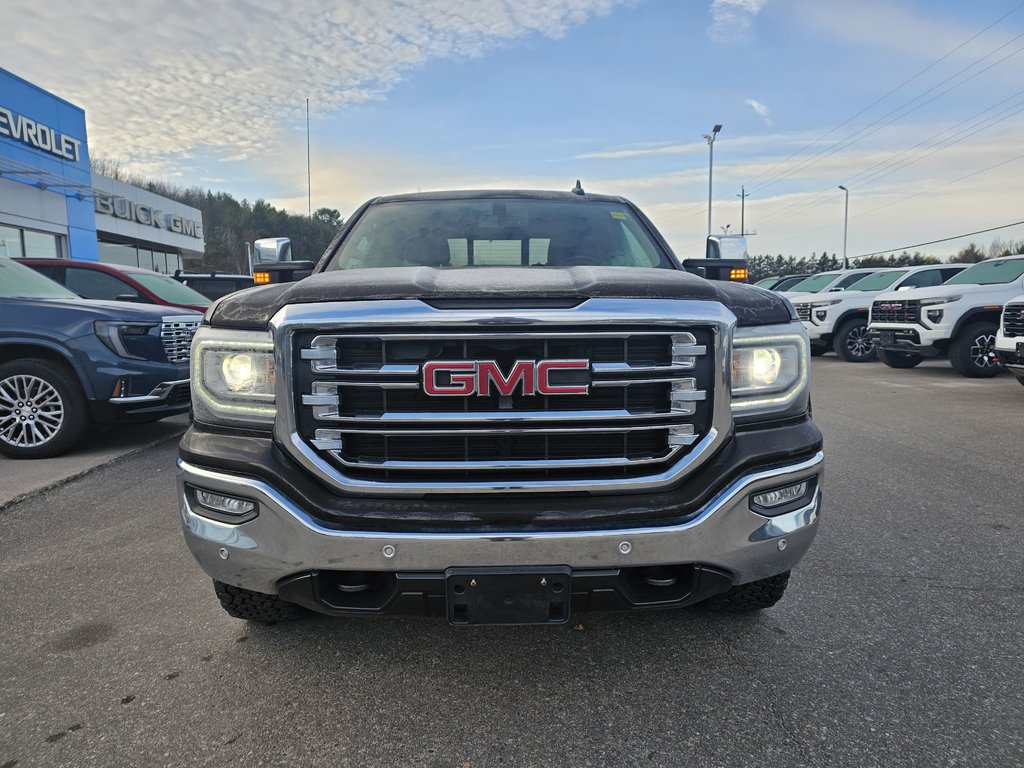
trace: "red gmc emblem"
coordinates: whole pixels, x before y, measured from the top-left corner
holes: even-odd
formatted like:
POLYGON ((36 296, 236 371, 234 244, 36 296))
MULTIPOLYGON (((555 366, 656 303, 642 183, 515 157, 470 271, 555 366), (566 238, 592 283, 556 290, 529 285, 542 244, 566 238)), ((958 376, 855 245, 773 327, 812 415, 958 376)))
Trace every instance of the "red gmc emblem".
POLYGON ((589 360, 516 361, 506 376, 496 361, 432 361, 423 365, 423 387, 425 394, 433 396, 448 396, 489 395, 494 387, 501 396, 510 396, 519 388, 524 395, 584 395, 589 393, 589 384, 556 384, 551 382, 551 374, 556 371, 575 370, 588 370, 590 366, 589 360), (447 373, 448 377, 439 377, 439 373, 447 373))

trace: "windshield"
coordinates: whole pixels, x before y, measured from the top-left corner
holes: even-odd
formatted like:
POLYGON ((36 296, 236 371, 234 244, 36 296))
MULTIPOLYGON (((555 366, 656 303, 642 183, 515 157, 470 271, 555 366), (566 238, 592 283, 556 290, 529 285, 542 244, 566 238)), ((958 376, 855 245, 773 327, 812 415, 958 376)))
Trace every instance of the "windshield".
POLYGON ((988 285, 1009 283, 1024 275, 1024 259, 1001 259, 981 262, 959 273, 945 283, 945 285, 962 284, 988 285))
POLYGON ((782 291, 787 291, 791 290, 791 288, 807 278, 804 276, 795 276, 780 281, 778 285, 774 286, 773 290, 781 292, 782 291))
POLYGON ((765 278, 755 283, 755 285, 759 287, 770 288, 780 279, 776 277, 768 277, 770 278, 765 278))
POLYGON ((849 287, 847 290, 854 291, 868 291, 883 290, 890 286, 903 276, 907 274, 907 270, 899 270, 897 271, 876 273, 863 278, 849 287))
POLYGON ((798 292, 815 293, 819 292, 830 285, 839 275, 839 273, 823 273, 804 279, 787 289, 789 292, 798 292))
POLYGON ((414 266, 449 268, 534 266, 538 267, 615 266, 673 269, 673 265, 629 207, 615 203, 491 198, 485 199, 421 200, 372 205, 361 217, 331 261, 328 270, 414 266))
POLYGON ((62 286, 28 267, 16 263, 5 257, 0 257, 0 298, 69 299, 79 301, 79 297, 62 286))
POLYGON ((183 304, 207 307, 213 302, 198 292, 165 275, 131 272, 130 277, 158 296, 161 300, 176 304, 183 304))

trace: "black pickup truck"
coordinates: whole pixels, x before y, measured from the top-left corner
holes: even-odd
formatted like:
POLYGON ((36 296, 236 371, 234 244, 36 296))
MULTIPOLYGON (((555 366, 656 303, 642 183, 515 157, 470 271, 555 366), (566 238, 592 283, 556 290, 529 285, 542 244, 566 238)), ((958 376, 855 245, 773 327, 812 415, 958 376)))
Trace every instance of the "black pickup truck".
POLYGON ((333 615, 412 613, 443 616, 453 625, 564 623, 574 611, 675 607, 701 602, 725 610, 755 610, 775 604, 818 529, 823 465, 822 436, 810 418, 808 337, 786 299, 752 286, 703 279, 686 271, 648 219, 624 198, 576 193, 483 191, 414 194, 370 200, 351 217, 309 278, 257 288, 224 298, 208 312, 192 346, 194 424, 180 443, 179 484, 185 539, 231 616, 265 622, 292 618, 307 609, 333 615))

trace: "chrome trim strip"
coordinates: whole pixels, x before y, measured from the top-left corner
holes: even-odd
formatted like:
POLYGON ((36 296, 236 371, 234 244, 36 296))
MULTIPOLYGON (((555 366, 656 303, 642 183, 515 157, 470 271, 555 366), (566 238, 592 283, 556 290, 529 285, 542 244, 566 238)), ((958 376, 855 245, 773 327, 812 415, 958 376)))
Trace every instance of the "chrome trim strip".
MULTIPOLYGON (((692 370, 695 366, 695 362, 687 363, 675 362, 667 366, 634 366, 625 362, 614 362, 612 363, 591 363, 591 370, 596 375, 632 373, 637 374, 670 374, 674 372, 684 372, 692 370)), ((688 356, 700 356, 692 354, 688 356)))
POLYGON ((151 390, 149 394, 145 395, 121 397, 111 397, 108 402, 121 404, 128 403, 140 403, 161 401, 166 399, 176 387, 189 385, 190 379, 184 379, 165 382, 159 384, 151 390))
POLYGON ((481 460, 459 461, 421 461, 391 460, 376 463, 364 462, 352 462, 345 459, 339 451, 330 451, 331 455, 343 465, 366 470, 411 470, 418 471, 457 470, 478 471, 482 470, 535 469, 566 469, 600 467, 629 467, 668 462, 680 447, 674 447, 663 456, 632 459, 621 457, 581 459, 521 460, 507 460, 485 461, 481 460))
MULTIPOLYGON (((318 415, 317 419, 331 424, 344 423, 359 423, 414 424, 427 422, 434 423, 471 423, 478 422, 511 423, 551 421, 567 421, 592 423, 599 422, 629 421, 650 422, 654 420, 666 420, 677 414, 667 410, 655 413, 634 414, 629 411, 620 410, 578 411, 537 411, 419 412, 385 412, 379 416, 340 416, 318 415)), ((682 399, 696 400, 704 398, 691 397, 682 399)), ((336 399, 325 404, 338 404, 336 399)), ((688 392, 687 395, 698 394, 688 392)))
MULTIPOLYGON (((729 386, 735 316, 718 302, 704 301, 610 299, 590 299, 572 308, 539 308, 512 312, 481 309, 437 309, 417 300, 396 300, 365 302, 332 302, 286 305, 269 321, 275 348, 277 402, 287 405, 278 409, 275 430, 275 438, 293 459, 331 488, 355 494, 385 496, 420 496, 430 493, 466 493, 607 492, 656 489, 671 485, 706 462, 730 432, 732 419, 729 386), (347 476, 299 436, 293 397, 293 333, 308 329, 339 328, 339 335, 354 335, 370 338, 422 339, 424 334, 409 334, 389 329, 416 327, 431 328, 430 338, 482 339, 531 337, 542 338, 577 336, 583 338, 676 335, 698 326, 710 328, 715 340, 714 397, 711 428, 684 456, 661 472, 637 478, 563 480, 396 482, 357 479, 347 476), (558 329, 572 326, 593 328, 587 332, 563 332, 558 329), (610 326, 632 326, 635 331, 601 330, 610 326), (375 328, 375 333, 359 333, 365 327, 375 328), (346 326, 356 333, 345 334, 346 326)), ((661 418, 663 428, 672 426, 669 413, 655 416, 627 418, 641 423, 661 418)), ((524 420, 507 413, 497 414, 503 424, 524 420)), ((486 417, 480 414, 455 414, 476 422, 486 417)), ((565 420, 580 421, 580 412, 568 412, 565 420)), ((550 412, 526 419, 550 418, 550 412)), ((430 421, 437 423, 439 414, 430 413, 430 421)), ((402 423, 372 419, 370 423, 402 423)))
POLYGON ((577 428, 561 428, 529 427, 525 428, 485 427, 461 429, 392 429, 349 427, 337 430, 343 434, 366 434, 390 436, 410 435, 414 436, 495 435, 570 434, 589 434, 596 435, 608 433, 613 434, 626 432, 664 430, 688 427, 692 430, 692 424, 682 423, 621 426, 592 426, 577 428))

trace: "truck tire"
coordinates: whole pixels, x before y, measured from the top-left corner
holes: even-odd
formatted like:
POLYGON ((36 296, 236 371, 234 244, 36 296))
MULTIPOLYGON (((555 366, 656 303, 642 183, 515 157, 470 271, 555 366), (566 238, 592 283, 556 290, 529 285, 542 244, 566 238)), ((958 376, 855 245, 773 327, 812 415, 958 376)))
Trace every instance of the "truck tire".
POLYGON ((725 592, 710 598, 706 601, 706 606, 712 610, 721 612, 738 613, 754 611, 768 608, 776 604, 783 596, 790 578, 790 571, 757 581, 735 586, 725 592))
POLYGON ((27 358, 0 364, 0 454, 17 459, 35 459, 54 457, 70 450, 85 436, 89 423, 86 399, 74 372, 62 363, 45 359, 27 358))
POLYGON ((949 344, 949 359, 952 366, 961 375, 972 378, 988 378, 997 375, 1000 371, 997 361, 997 357, 994 347, 997 325, 989 322, 968 323, 949 344))
POLYGON ((901 352, 881 349, 877 349, 877 356, 884 364, 892 368, 901 369, 909 369, 917 366, 923 361, 923 357, 917 354, 906 352, 901 352))
POLYGON ((810 344, 810 356, 815 357, 824 356, 828 352, 828 348, 825 346, 810 344))
POLYGON ((877 355, 873 343, 867 338, 868 326, 866 318, 854 318, 843 323, 835 334, 833 340, 833 349, 838 357, 848 362, 860 363, 875 360, 877 355))
POLYGON ((294 620, 299 618, 304 614, 299 607, 282 600, 275 595, 260 593, 217 581, 214 581, 215 592, 224 610, 232 617, 249 621, 268 624, 294 620))

